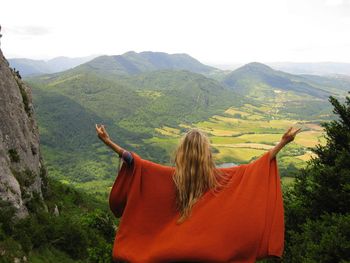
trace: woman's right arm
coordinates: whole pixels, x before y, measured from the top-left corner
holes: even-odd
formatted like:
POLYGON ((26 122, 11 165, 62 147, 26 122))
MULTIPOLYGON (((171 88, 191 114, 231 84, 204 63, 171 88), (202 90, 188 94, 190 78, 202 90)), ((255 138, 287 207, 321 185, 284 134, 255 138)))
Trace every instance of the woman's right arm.
POLYGON ((270 161, 274 158, 275 158, 278 152, 286 145, 290 142, 293 141, 296 135, 301 129, 301 128, 294 130, 293 131, 293 127, 290 127, 285 133, 282 137, 281 141, 273 148, 269 150, 270 152, 270 161))

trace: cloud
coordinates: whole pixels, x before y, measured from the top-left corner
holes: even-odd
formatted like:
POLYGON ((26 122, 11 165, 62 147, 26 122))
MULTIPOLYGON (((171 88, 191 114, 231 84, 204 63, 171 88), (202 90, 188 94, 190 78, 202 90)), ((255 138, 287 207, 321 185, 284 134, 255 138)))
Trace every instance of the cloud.
POLYGON ((7 28, 8 33, 11 34, 25 36, 42 36, 50 34, 52 31, 52 29, 48 27, 38 26, 13 26, 15 27, 11 27, 7 28))
POLYGON ((326 0, 325 3, 326 6, 338 6, 342 5, 347 3, 346 2, 342 0, 326 0))

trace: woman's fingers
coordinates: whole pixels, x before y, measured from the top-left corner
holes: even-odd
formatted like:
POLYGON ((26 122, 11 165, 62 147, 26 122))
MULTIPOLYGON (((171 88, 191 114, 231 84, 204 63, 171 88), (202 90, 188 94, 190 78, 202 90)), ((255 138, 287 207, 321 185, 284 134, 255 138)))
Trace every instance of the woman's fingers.
POLYGON ((98 127, 98 124, 95 125, 96 129, 96 130, 99 134, 103 133, 102 127, 100 127, 102 126, 98 127))
POLYGON ((300 128, 298 129, 293 133, 296 134, 302 129, 300 128))
POLYGON ((290 131, 291 131, 292 127, 290 127, 286 132, 288 135, 290 131))

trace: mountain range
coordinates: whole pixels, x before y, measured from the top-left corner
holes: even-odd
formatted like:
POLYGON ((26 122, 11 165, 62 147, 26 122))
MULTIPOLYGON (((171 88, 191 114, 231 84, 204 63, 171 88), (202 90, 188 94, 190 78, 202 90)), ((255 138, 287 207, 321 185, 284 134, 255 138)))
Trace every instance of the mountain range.
MULTIPOLYGON (((244 65, 236 62, 236 64, 218 65, 209 66, 201 63, 187 54, 169 54, 162 52, 149 52, 149 51, 137 53, 132 50, 121 55, 109 56, 99 56, 94 55, 85 57, 70 58, 61 56, 48 60, 37 60, 25 58, 14 58, 8 59, 10 66, 19 70, 22 76, 34 76, 59 72, 73 68, 89 61, 95 59, 93 62, 86 66, 93 68, 104 68, 108 71, 131 73, 135 74, 140 72, 158 69, 187 69, 199 73, 206 74, 213 73, 223 75, 244 65)), ((326 62, 315 62, 311 63, 303 62, 269 62, 264 64, 269 66, 274 69, 293 74, 322 75, 320 76, 341 75, 345 75, 350 76, 350 63, 326 62)))
POLYGON ((350 63, 328 62, 301 63, 293 62, 276 62, 272 63, 266 63, 273 68, 293 74, 297 74, 326 75, 350 75, 350 63))
POLYGON ((152 142, 152 138, 166 137, 157 131, 163 127, 169 127, 183 132, 194 123, 207 120, 218 114, 225 116, 225 112, 229 107, 241 108, 248 104, 257 109, 263 107, 269 109, 269 114, 265 117, 271 119, 276 118, 310 120, 328 120, 331 115, 331 108, 327 101, 330 94, 341 99, 349 89, 350 81, 345 78, 304 75, 295 75, 276 70, 266 65, 256 62, 250 63, 230 72, 222 71, 204 64, 186 54, 178 54, 172 55, 159 52, 128 52, 122 55, 97 57, 72 69, 57 73, 24 78, 33 89, 34 104, 37 112, 42 145, 49 170, 53 176, 61 180, 84 185, 90 191, 96 191, 96 181, 99 188, 107 188, 113 179, 117 161, 112 153, 97 139, 94 128, 95 123, 105 123, 111 136, 124 148, 137 152, 144 158, 165 164, 171 164, 169 151, 157 144, 152 142))
POLYGON ((207 74, 218 69, 202 64, 197 60, 186 54, 169 54, 161 52, 142 52, 138 53, 131 51, 122 55, 110 56, 100 56, 76 68, 76 70, 90 70, 105 74, 123 74, 130 75, 159 70, 187 70, 196 73, 207 74))
POLYGON ((48 60, 36 60, 24 58, 17 58, 7 59, 11 67, 19 70, 20 74, 24 77, 31 76, 54 73, 63 71, 69 69, 73 68, 90 60, 97 56, 80 57, 72 58, 66 57, 60 56, 62 57, 58 57, 48 60))

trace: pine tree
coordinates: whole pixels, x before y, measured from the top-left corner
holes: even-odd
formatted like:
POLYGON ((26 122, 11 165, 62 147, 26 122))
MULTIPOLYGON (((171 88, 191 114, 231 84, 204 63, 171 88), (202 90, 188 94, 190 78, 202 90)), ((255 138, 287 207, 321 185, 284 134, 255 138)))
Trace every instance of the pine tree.
POLYGON ((333 111, 339 119, 328 122, 320 123, 325 130, 326 145, 317 145, 312 151, 318 156, 309 161, 306 168, 300 170, 296 177, 294 187, 285 193, 286 229, 286 248, 284 261, 289 262, 337 262, 350 260, 350 230, 345 229, 350 226, 350 97, 347 96, 344 104, 342 104, 334 97, 330 96, 329 101, 334 107, 333 111))

